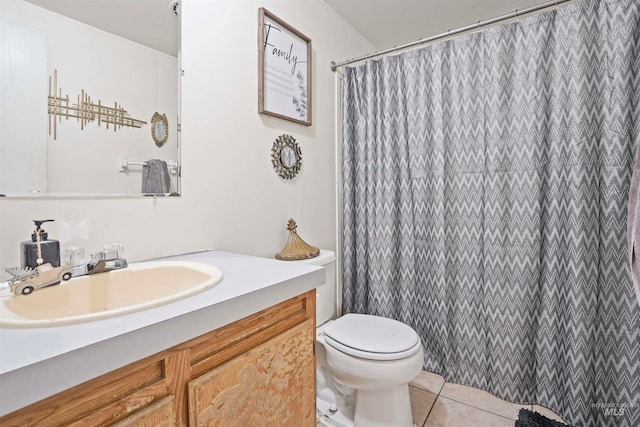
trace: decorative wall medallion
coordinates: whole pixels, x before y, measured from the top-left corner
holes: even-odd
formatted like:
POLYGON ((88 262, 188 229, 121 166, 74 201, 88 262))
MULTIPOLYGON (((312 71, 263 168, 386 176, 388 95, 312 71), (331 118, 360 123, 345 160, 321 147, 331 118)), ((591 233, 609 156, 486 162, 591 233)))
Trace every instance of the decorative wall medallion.
POLYGON ((289 135, 283 134, 276 139, 272 148, 272 164, 277 174, 284 179, 292 179, 298 174, 301 168, 302 160, 301 150, 293 137, 289 135))
POLYGON ((167 141, 169 133, 168 126, 168 122, 165 114, 160 115, 159 113, 155 112, 151 119, 151 131, 153 139, 158 147, 160 147, 167 141))

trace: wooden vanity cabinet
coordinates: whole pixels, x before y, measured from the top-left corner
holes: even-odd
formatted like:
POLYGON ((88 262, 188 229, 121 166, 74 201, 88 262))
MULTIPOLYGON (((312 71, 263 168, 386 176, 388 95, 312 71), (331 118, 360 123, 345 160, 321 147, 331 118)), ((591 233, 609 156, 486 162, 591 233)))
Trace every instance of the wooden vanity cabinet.
POLYGON ((164 351, 96 378, 0 418, 0 426, 137 426, 315 426, 315 290, 313 290, 164 351))

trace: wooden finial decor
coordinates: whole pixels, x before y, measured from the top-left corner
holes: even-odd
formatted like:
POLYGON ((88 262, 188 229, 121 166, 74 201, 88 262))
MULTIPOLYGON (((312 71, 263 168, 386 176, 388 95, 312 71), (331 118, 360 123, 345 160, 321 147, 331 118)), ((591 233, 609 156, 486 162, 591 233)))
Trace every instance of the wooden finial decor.
POLYGON ((307 259, 313 258, 319 255, 320 251, 317 247, 312 246, 308 244, 301 238, 297 235, 297 224, 293 219, 289 219, 287 227, 289 234, 288 239, 283 249, 275 255, 275 258, 279 260, 285 260, 289 261, 307 259))

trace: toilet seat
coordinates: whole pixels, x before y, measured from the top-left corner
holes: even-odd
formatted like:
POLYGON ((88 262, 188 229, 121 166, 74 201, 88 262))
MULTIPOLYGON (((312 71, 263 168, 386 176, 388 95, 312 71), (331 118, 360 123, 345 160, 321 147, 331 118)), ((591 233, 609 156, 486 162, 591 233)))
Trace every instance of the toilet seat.
POLYGON ((395 360, 407 358, 419 351, 422 347, 419 337, 410 326, 395 320, 378 316, 359 314, 347 314, 326 325, 323 331, 325 342, 337 350, 350 355, 371 360, 395 360))

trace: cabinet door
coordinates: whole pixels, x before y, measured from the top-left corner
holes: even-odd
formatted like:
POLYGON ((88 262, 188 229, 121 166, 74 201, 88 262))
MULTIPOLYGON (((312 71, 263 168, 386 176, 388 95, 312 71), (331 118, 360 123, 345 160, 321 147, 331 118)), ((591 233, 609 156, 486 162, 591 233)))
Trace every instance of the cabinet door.
POLYGON ((188 387, 189 420, 191 426, 315 426, 315 360, 313 349, 315 334, 313 319, 307 320, 258 346, 189 382, 188 387))
POLYGON ((182 351, 168 351, 150 357, 101 376, 19 410, 0 418, 0 427, 22 427, 27 426, 50 427, 104 427, 122 421, 122 426, 173 426, 180 423, 185 417, 179 418, 185 405, 186 392, 185 388, 189 367, 189 353, 182 351))

